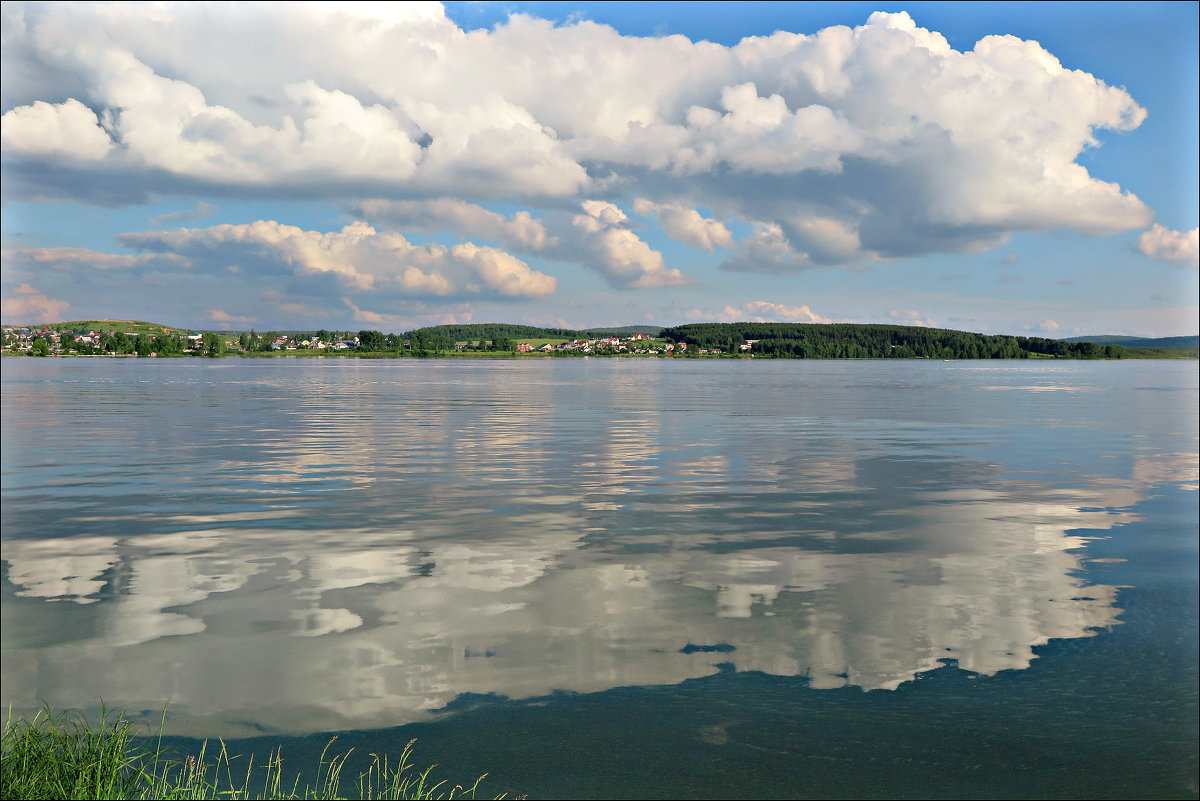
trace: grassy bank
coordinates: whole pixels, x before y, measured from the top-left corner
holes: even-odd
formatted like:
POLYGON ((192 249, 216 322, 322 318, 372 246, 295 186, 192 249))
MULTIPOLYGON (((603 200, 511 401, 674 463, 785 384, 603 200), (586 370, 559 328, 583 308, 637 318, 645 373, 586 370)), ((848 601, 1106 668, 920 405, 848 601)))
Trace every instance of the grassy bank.
POLYGON ((475 798, 484 776, 465 786, 437 780, 432 776, 433 766, 417 771, 411 763, 414 740, 393 760, 385 755, 371 754, 370 766, 351 782, 341 775, 350 753, 335 753, 332 739, 309 774, 315 777, 302 785, 299 775, 284 774, 282 755, 278 749, 259 759, 254 755, 231 755, 224 742, 205 743, 197 754, 179 754, 163 747, 159 736, 142 730, 122 713, 101 712, 99 720, 90 723, 82 714, 42 709, 30 719, 8 717, 4 723, 0 761, 0 797, 8 801, 27 799, 438 799, 475 798))

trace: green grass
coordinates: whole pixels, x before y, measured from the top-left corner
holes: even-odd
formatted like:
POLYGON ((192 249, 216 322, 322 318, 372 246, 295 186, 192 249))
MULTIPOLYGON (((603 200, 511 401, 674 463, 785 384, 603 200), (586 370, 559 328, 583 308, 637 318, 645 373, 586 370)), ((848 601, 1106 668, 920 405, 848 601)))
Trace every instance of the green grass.
POLYGON ((102 707, 98 721, 90 724, 82 713, 44 708, 29 719, 13 718, 11 711, 4 724, 0 760, 0 798, 10 801, 29 799, 433 799, 474 798, 484 777, 467 786, 435 780, 431 773, 436 766, 416 771, 411 761, 414 741, 410 741, 394 762, 386 755, 371 754, 370 766, 347 788, 343 788, 343 769, 352 751, 332 753, 336 737, 326 746, 315 767, 315 779, 302 785, 298 773, 293 780, 284 775, 282 753, 277 749, 260 762, 253 756, 231 755, 223 739, 211 751, 206 740, 198 754, 181 755, 161 746, 161 724, 157 736, 144 732, 122 713, 112 714, 102 707))
MULTIPOLYGON (((152 322, 125 320, 77 320, 64 322, 47 324, 45 327, 55 330, 64 331, 106 331, 119 332, 135 335, 141 333, 156 335, 167 333, 182 335, 188 334, 199 329, 184 329, 152 322)), ((38 328, 43 326, 32 326, 38 328)))

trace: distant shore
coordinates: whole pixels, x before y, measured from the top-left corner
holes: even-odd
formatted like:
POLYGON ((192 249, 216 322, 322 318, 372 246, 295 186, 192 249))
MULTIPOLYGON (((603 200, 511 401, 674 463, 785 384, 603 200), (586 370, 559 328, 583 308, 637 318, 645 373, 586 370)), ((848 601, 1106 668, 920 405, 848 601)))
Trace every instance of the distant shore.
POLYGON ((1140 338, 1116 335, 1062 339, 988 334, 915 326, 837 323, 694 323, 665 328, 628 326, 605 329, 574 330, 496 323, 433 326, 397 334, 373 330, 347 331, 328 330, 276 332, 236 331, 192 331, 141 321, 103 321, 89 320, 31 326, 4 326, 4 355, 54 356, 225 357, 483 358, 487 359, 585 357, 845 359, 1009 360, 1014 359, 1200 359, 1200 337, 1140 338))

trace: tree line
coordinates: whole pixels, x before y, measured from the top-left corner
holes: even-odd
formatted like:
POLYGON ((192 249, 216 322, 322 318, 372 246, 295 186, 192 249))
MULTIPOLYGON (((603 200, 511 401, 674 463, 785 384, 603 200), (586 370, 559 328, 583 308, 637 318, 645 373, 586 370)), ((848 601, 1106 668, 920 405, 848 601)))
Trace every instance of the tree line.
POLYGON ((755 355, 782 358, 932 358, 955 359, 1022 359, 1036 355, 1076 359, 1121 358, 1126 355, 1124 346, 1017 336, 991 335, 932 328, 866 324, 755 323, 697 323, 665 328, 660 336, 698 348, 718 349, 737 354, 746 340, 756 340, 749 351, 755 355))
MULTIPOLYGON (((143 333, 133 335, 122 332, 101 335, 97 344, 77 341, 73 335, 65 333, 59 337, 59 353, 66 354, 74 353, 84 355, 115 354, 147 357, 153 354, 161 356, 183 356, 186 348, 181 336, 171 334, 151 335, 143 333)), ((33 341, 33 348, 37 351, 40 338, 33 341)), ((224 351, 222 340, 220 350, 224 351)), ((48 343, 42 346, 48 349, 48 343)), ((220 339, 214 335, 213 339, 220 339)))

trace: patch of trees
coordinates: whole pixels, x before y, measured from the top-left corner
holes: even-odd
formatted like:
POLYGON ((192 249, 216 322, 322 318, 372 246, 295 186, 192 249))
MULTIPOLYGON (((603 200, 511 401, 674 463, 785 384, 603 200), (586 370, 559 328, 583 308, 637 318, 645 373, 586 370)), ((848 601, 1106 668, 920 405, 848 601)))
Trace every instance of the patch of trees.
POLYGON ((358 347, 360 350, 373 351, 382 351, 386 349, 387 339, 383 333, 375 330, 361 330, 358 334, 358 347))
POLYGON ((478 351, 515 351, 516 343, 503 329, 510 328, 524 328, 520 326, 505 326, 498 324, 494 326, 437 326, 419 329, 403 334, 384 333, 374 330, 361 330, 357 334, 359 352, 410 352, 418 356, 434 355, 457 349, 458 342, 466 342, 464 349, 478 351), (474 327, 481 330, 468 330, 474 327))
POLYGON ((718 348, 728 353, 738 353, 746 340, 756 340, 749 351, 755 355, 782 358, 931 358, 954 359, 1019 359, 1034 356, 1080 359, 1123 358, 1126 350, 1120 345, 1102 345, 1086 342, 1074 343, 1043 338, 988 335, 934 328, 865 324, 751 323, 698 323, 665 328, 660 335, 677 342, 686 342, 690 348, 718 348))
POLYGON ((224 355, 226 350, 226 344, 223 337, 213 332, 204 332, 201 337, 202 352, 207 357, 216 358, 224 355))
MULTIPOLYGON (((137 355, 143 357, 154 355, 169 357, 184 355, 185 349, 182 338, 173 334, 160 334, 152 336, 146 333, 131 334, 123 332, 114 332, 101 335, 98 344, 76 340, 75 335, 69 332, 64 332, 59 339, 59 352, 63 354, 95 355, 102 354, 137 355)), ((220 353, 223 353, 223 340, 220 353)))

